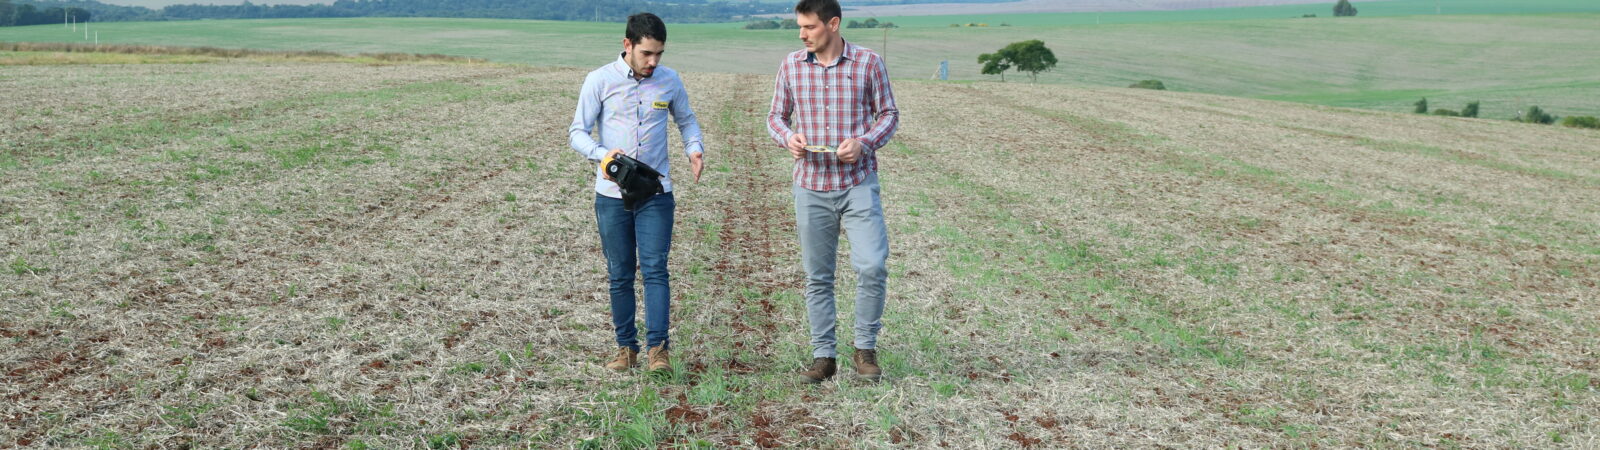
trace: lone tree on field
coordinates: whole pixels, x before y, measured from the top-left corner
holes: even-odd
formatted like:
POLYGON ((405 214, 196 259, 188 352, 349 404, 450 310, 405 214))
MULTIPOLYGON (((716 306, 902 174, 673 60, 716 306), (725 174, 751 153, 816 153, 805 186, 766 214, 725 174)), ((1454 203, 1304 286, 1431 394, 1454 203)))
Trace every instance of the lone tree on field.
POLYGON ((1428 104, 1425 97, 1418 101, 1414 103, 1414 112, 1418 114, 1424 114, 1428 113, 1428 104))
POLYGON ((1004 80, 1004 72, 1010 69, 1011 65, 1009 61, 1003 54, 1003 52, 979 54, 978 62, 984 65, 980 73, 988 75, 1000 75, 1002 83, 1004 80))
POLYGON ((1347 0, 1339 0, 1334 8, 1334 14, 1336 17, 1357 16, 1357 9, 1347 0))
POLYGON ((995 53, 981 54, 978 58, 978 62, 984 64, 982 74, 999 74, 1004 82, 1004 71, 1014 67, 1021 72, 1028 72, 1031 80, 1036 82, 1038 73, 1047 71, 1054 67, 1058 61, 1051 50, 1044 46, 1043 42, 1039 40, 1029 40, 1010 44, 995 53))

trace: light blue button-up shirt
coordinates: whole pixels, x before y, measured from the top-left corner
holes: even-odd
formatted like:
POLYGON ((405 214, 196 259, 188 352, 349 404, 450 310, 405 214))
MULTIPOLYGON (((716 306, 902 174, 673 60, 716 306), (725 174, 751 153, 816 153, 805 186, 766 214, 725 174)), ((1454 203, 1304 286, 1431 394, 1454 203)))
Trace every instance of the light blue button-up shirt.
MULTIPOLYGON (((599 161, 612 149, 622 149, 624 154, 639 160, 665 176, 661 181, 665 191, 672 192, 667 143, 668 131, 666 127, 669 115, 677 125, 682 136, 686 156, 703 152, 702 135, 682 81, 673 69, 658 66, 649 78, 635 79, 630 66, 619 56, 617 61, 590 72, 586 78, 578 98, 578 106, 569 130, 569 146, 591 161, 599 161), (591 134, 598 124, 600 141, 596 142, 591 134)), ((596 166, 596 193, 614 198, 621 198, 619 187, 613 182, 605 179, 602 168, 596 166)))

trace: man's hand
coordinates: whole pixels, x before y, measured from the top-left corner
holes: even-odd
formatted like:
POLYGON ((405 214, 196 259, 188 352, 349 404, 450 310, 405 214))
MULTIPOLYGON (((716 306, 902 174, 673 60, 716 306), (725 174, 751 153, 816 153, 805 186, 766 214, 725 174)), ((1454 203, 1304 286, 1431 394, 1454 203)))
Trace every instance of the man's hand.
MULTIPOLYGON (((612 149, 601 159, 602 163, 606 160, 614 158, 616 155, 624 153, 622 149, 612 149)), ((616 181, 602 166, 601 171, 604 178, 609 181, 616 182, 616 181)))
POLYGON ((805 148, 808 144, 805 136, 799 133, 793 133, 787 140, 786 147, 791 153, 795 160, 803 158, 806 152, 805 148))
POLYGON ((691 168, 694 176, 694 180, 697 184, 699 182, 704 165, 704 161, 703 152, 699 153, 694 153, 689 155, 689 159, 691 163, 691 168))
POLYGON ((837 148, 837 156, 840 161, 851 165, 860 159, 864 149, 864 147, 858 139, 851 138, 843 140, 837 148))

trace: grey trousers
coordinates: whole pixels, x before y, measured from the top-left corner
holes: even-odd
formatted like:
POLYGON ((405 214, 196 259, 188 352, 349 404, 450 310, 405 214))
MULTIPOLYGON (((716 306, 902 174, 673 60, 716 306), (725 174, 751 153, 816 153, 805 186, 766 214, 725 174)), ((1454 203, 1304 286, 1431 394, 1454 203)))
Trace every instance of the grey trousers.
POLYGON ((862 183, 841 191, 820 192, 794 186, 796 216, 804 270, 807 276, 805 298, 814 357, 837 358, 835 327, 837 315, 834 291, 838 249, 841 226, 850 244, 850 262, 858 275, 854 320, 854 346, 859 349, 875 349, 885 302, 887 273, 888 240, 879 193, 880 189, 876 174, 872 174, 862 183))

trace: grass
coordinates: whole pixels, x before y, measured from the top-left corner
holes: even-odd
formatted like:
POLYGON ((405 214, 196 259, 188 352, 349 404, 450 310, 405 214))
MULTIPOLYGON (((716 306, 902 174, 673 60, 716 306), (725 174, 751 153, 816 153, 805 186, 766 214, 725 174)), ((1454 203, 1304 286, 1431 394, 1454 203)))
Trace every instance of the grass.
POLYGON ((10 262, 9 267, 10 271, 16 275, 37 275, 48 271, 48 268, 40 267, 31 264, 20 255, 10 262))
MULTIPOLYGON (((1574 129, 1319 107, 1179 92, 989 83, 895 82, 904 119, 893 145, 878 154, 892 244, 890 296, 879 347, 888 380, 872 384, 847 375, 813 387, 792 376, 809 355, 788 188, 790 160, 767 141, 760 119, 771 80, 759 75, 688 73, 712 166, 701 183, 680 183, 673 275, 673 374, 609 373, 597 364, 614 350, 592 209, 592 165, 565 150, 565 131, 582 70, 463 64, 393 64, 242 60, 200 64, 7 67, 8 104, 0 139, 17 143, 0 186, 0 239, 9 243, 0 306, 7 383, 29 393, 0 404, 0 417, 38 417, 8 425, 5 442, 21 446, 347 447, 839 447, 855 445, 1052 446, 1507 446, 1592 441, 1599 375, 1585 355, 1600 342, 1593 311, 1595 183, 1595 133, 1574 129)), ((849 324, 854 274, 839 274, 841 320, 849 324)))

